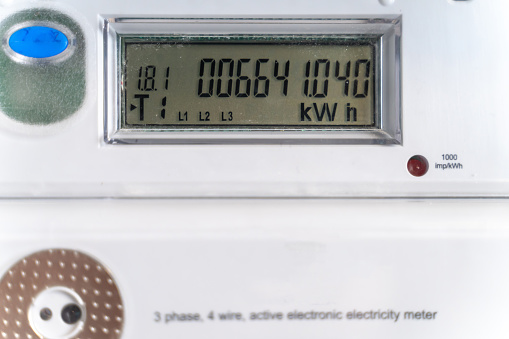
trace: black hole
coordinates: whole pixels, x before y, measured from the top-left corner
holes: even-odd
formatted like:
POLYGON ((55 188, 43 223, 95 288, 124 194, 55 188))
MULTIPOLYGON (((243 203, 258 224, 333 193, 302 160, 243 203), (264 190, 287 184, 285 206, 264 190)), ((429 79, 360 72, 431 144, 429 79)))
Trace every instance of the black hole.
POLYGON ((49 308, 45 308, 40 311, 40 316, 42 320, 47 321, 51 319, 52 317, 52 312, 49 308))
POLYGON ((80 320, 82 316, 82 312, 80 308, 76 305, 74 304, 70 304, 63 308, 61 315, 64 322, 71 325, 76 323, 80 320))

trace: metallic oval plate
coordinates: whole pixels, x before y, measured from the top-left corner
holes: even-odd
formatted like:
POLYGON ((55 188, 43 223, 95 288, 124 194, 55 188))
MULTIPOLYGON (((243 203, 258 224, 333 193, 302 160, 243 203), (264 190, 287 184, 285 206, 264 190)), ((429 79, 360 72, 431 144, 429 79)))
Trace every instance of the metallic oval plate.
POLYGON ((113 339, 120 338, 124 320, 123 303, 117 286, 107 269, 94 259, 82 253, 76 251, 60 249, 55 249, 38 252, 25 258, 16 264, 5 274, 0 282, 0 339, 39 338, 38 332, 31 327, 28 317, 29 310, 36 297, 42 292, 50 288, 61 287, 69 289, 77 294, 85 303, 87 311, 84 329, 70 338, 83 339, 87 338, 100 339, 113 339))

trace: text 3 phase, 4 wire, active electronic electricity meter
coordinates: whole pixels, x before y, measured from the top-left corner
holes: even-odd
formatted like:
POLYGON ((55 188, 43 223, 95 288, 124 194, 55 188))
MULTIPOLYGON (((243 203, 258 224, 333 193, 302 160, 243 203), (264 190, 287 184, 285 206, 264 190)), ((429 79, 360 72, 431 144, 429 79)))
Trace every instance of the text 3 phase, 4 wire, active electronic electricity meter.
POLYGON ((0 339, 220 338, 269 339, 395 338, 446 339, 506 338, 509 334, 509 135, 509 113, 505 99, 509 90, 509 26, 506 0, 407 0, 229 1, 148 1, 0 0, 0 339))

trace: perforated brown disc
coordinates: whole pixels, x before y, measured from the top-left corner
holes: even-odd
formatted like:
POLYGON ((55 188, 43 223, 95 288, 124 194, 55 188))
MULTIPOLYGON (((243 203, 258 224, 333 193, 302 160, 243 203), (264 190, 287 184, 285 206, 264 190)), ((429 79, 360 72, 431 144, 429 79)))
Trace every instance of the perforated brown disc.
POLYGON ((66 287, 79 295, 86 306, 87 313, 83 330, 73 337, 77 339, 113 339, 120 338, 124 319, 123 305, 119 291, 113 279, 105 267, 92 258, 82 253, 76 251, 59 249, 53 249, 36 253, 25 258, 12 267, 3 277, 0 283, 0 339, 18 339, 22 338, 33 339, 38 338, 36 332, 32 329, 28 319, 28 313, 33 300, 42 292, 49 288, 56 287, 66 287))

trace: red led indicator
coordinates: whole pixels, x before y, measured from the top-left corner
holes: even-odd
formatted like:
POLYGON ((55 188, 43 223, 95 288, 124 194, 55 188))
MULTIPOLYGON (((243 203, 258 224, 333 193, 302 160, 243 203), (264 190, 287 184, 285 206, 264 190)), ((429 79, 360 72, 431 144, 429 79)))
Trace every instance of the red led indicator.
POLYGON ((429 168, 428 160, 424 157, 419 155, 417 155, 410 158, 407 164, 407 168, 409 173, 414 176, 419 177, 420 177, 426 174, 429 168))

